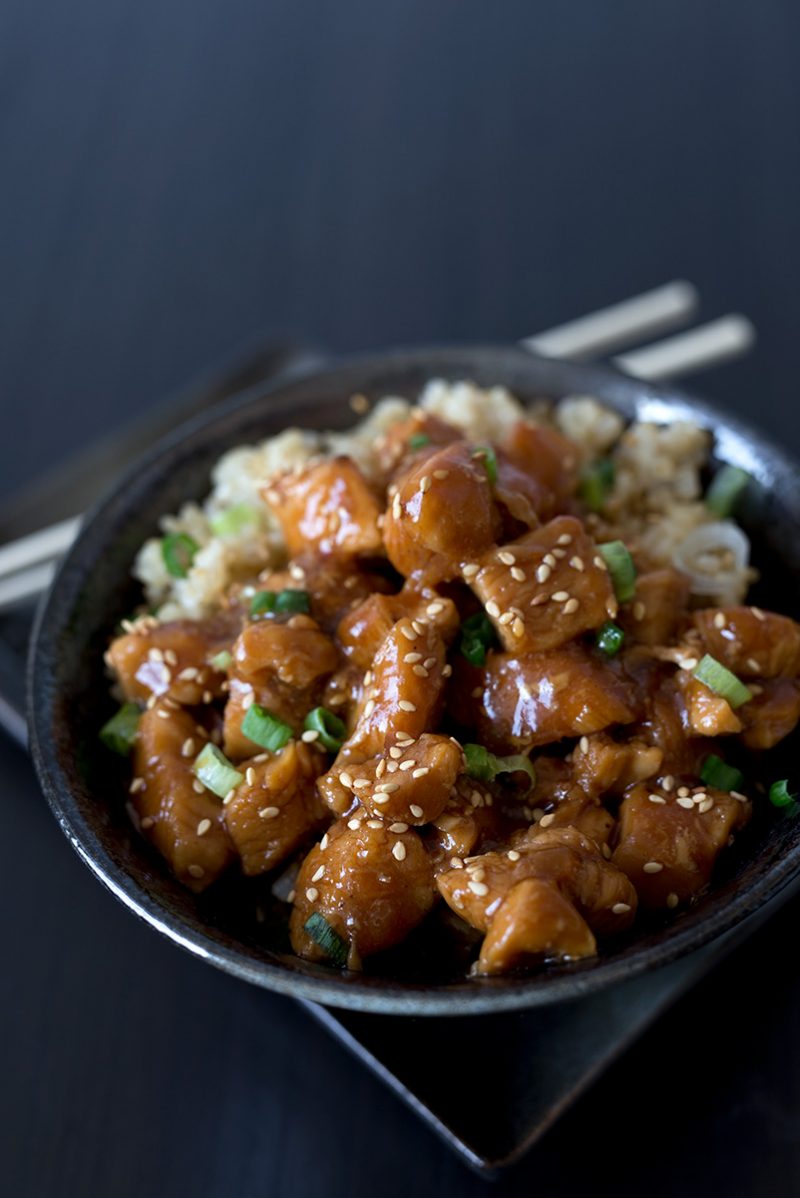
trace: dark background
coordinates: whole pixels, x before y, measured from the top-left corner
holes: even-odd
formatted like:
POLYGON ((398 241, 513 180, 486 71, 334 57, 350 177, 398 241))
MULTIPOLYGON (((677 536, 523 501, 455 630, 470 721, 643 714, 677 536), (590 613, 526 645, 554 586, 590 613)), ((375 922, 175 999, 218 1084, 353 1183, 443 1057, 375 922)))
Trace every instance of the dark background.
MULTIPOLYGON (((435 340, 510 340, 678 276, 699 284, 708 317, 739 308, 756 321, 761 342, 749 360, 708 375, 697 385, 800 450, 796 363, 800 307, 797 219, 800 172, 800 8, 790 0, 714 3, 389 0, 307 3, 302 0, 3 0, 0 17, 0 494, 13 489, 159 399, 241 341, 264 332, 292 332, 333 351, 435 340)), ((43 805, 22 752, 0 743, 4 835, 0 840, 0 900, 4 957, 0 978, 0 1190, 18 1196, 249 1196, 474 1195, 485 1190, 402 1106, 291 1004, 208 970, 139 925, 94 882, 68 848, 43 805)), ((701 1195, 725 1188, 738 1196, 796 1194, 800 1180, 800 996, 795 903, 637 1044, 496 1193, 701 1195)), ((492 1074, 478 1044, 464 1044, 456 1023, 436 1067, 465 1051, 492 1074)))

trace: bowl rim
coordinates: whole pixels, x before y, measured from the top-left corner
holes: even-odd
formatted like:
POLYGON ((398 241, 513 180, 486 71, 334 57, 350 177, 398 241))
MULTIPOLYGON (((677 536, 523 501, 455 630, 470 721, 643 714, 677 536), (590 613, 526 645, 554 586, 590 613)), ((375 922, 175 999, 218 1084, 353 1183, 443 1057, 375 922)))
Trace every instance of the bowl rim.
POLYGON ((630 953, 525 976, 441 984, 401 983, 367 975, 314 976, 293 972, 277 960, 249 958, 245 952, 187 926, 180 916, 168 910, 116 862, 85 821, 49 735, 54 691, 48 684, 68 613, 85 577, 93 531, 112 515, 124 514, 126 489, 143 476, 148 479, 176 447, 186 445, 260 402, 271 401, 267 420, 297 412, 292 396, 315 382, 323 389, 338 386, 343 396, 359 390, 358 376, 393 374, 409 368, 443 374, 455 380, 494 360, 541 372, 543 396, 551 389, 564 394, 567 379, 570 393, 594 394, 613 407, 616 399, 627 418, 685 417, 714 431, 720 448, 748 445, 756 478, 760 459, 766 458, 794 480, 793 507, 800 518, 800 471, 792 458, 745 422, 678 388, 641 382, 605 366, 575 364, 540 358, 514 345, 425 346, 344 357, 296 375, 284 376, 249 388, 180 425, 129 466, 110 493, 93 507, 37 610, 27 668, 29 742, 35 769, 48 803, 70 844, 103 885, 142 920, 195 956, 248 982, 297 998, 336 1007, 381 1013, 425 1015, 472 1015, 519 1010, 579 998, 671 962, 732 930, 774 897, 800 873, 800 841, 750 885, 694 921, 676 921, 648 940, 632 941, 630 953))

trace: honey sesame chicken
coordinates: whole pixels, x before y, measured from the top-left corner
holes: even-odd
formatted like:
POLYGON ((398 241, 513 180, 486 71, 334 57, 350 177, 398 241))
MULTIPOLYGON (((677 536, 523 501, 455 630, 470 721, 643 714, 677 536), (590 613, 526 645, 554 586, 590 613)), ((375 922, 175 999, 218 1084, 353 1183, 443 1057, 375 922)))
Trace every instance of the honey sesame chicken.
MULTIPOLYGON (((160 561, 149 613, 125 622, 104 655, 116 697, 127 702, 100 732, 106 747, 130 756, 127 802, 137 828, 190 890, 229 894, 224 874, 270 903, 270 926, 288 917, 292 949, 304 959, 336 968, 403 971, 430 931, 478 978, 591 958, 612 940, 690 906, 715 882, 720 858, 746 825, 763 786, 765 753, 792 734, 800 721, 800 623, 745 602, 754 572, 745 564, 725 606, 711 604, 670 540, 669 504, 677 505, 679 533, 716 528, 700 502, 701 468, 659 459, 652 467, 658 486, 630 465, 638 445, 609 412, 594 418, 594 436, 580 430, 593 401, 567 401, 566 418, 534 417, 498 390, 480 413, 470 412, 468 384, 456 392, 441 382, 416 408, 396 400, 392 420, 361 396, 353 411, 370 411, 369 442, 340 434, 287 434, 279 460, 249 449, 250 475, 223 481, 229 496, 204 512, 173 517, 163 541, 144 547, 160 561), (240 511, 238 484, 260 507, 260 540, 246 543, 248 520, 223 545, 212 534, 219 507, 240 511), (210 603, 202 587, 217 549, 226 579, 210 603)), ((654 446, 648 425, 638 424, 643 446, 654 446)))

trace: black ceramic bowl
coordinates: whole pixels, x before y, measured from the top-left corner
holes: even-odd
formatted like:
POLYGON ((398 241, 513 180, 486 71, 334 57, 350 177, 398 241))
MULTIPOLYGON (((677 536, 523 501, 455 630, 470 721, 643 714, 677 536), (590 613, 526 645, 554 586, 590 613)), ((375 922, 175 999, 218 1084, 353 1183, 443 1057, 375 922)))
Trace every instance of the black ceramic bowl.
POLYGON ((113 627, 141 598, 129 570, 139 545, 156 530, 158 517, 209 491, 209 470, 226 449, 269 436, 288 426, 345 428, 355 420, 347 399, 358 391, 374 400, 390 393, 414 398, 428 378, 470 379, 482 385, 504 384, 523 400, 590 393, 628 416, 661 421, 685 417, 713 430, 717 458, 744 466, 759 483, 745 516, 762 576, 757 598, 786 612, 796 601, 800 579, 800 483, 797 466, 755 432, 698 401, 670 389, 649 386, 606 370, 542 360, 513 347, 406 350, 352 360, 304 378, 247 393, 179 429, 131 469, 115 491, 87 520, 40 611, 30 659, 30 725, 33 756, 44 792, 67 838, 99 879, 140 917, 192 953, 244 979, 275 990, 327 1004, 389 1013, 472 1014, 531 1007, 578 997, 662 965, 726 932, 758 909, 791 880, 800 865, 800 821, 763 814, 753 822, 715 888, 693 908, 668 923, 606 949, 597 960, 554 967, 529 977, 470 980, 456 974, 442 976, 429 946, 421 945, 417 966, 343 975, 292 956, 284 933, 285 918, 255 919, 256 893, 248 882, 220 883, 199 900, 177 883, 149 847, 133 833, 124 810, 124 775, 97 746, 97 730, 112 710, 101 658, 113 627))

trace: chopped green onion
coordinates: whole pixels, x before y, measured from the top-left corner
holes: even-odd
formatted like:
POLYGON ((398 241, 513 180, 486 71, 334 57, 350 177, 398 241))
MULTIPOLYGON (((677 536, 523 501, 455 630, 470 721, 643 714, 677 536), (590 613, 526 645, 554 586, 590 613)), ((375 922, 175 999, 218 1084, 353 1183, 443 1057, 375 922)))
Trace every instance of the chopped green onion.
POLYGON ((609 494, 613 487, 615 479, 615 465, 612 459, 607 458, 588 464, 582 471, 579 490, 582 500, 591 511, 598 513, 602 511, 609 494))
POLYGON ((771 786, 769 792, 769 799, 772 804, 779 808, 789 807, 796 802, 796 795, 789 792, 788 785, 788 779, 774 782, 771 786))
POLYGON ((251 599, 250 612, 253 616, 269 613, 308 613, 310 609, 310 598, 308 592, 294 589, 287 589, 277 592, 264 590, 256 592, 251 599))
POLYGON ((408 446, 413 452, 424 447, 431 443, 431 439, 427 434, 421 433, 417 433, 410 436, 408 442, 408 446))
POLYGON ((317 741, 331 752, 338 752, 346 738, 347 730, 343 721, 325 707, 319 706, 308 713, 304 722, 305 730, 318 733, 317 741))
POLYGON ((192 768, 195 775, 204 786, 222 799, 243 781, 244 776, 234 768, 218 747, 209 741, 195 760, 192 768))
POLYGON ((475 744, 467 744, 463 745, 467 775, 482 781, 493 781, 499 774, 521 772, 526 773, 529 779, 529 787, 535 785, 536 777, 534 769, 528 757, 523 755, 515 755, 504 757, 497 757, 482 746, 475 744))
POLYGON ((625 634, 621 628, 612 621, 608 621, 602 626, 598 632, 596 640, 597 647, 609 657, 616 655, 623 643, 625 634))
POLYGON ((323 950, 332 963, 341 968, 346 967, 348 955, 348 946, 345 940, 335 931, 324 917, 315 911, 305 923, 304 929, 315 943, 323 950))
POLYGON ((295 613, 310 613, 310 597, 307 591, 291 589, 285 589, 278 593, 275 604, 276 613, 290 612, 295 613))
POLYGON ((484 611, 480 611, 462 622, 459 649, 462 655, 473 665, 480 666, 485 664, 487 649, 495 645, 497 641, 495 630, 489 618, 484 611))
POLYGON ((739 770, 728 765, 718 755, 710 755, 705 761, 700 773, 701 780, 708 785, 724 791, 740 791, 744 783, 744 776, 739 770))
POLYGON ((473 459, 480 459, 483 463, 489 483, 492 485, 496 484, 498 477, 498 468, 496 454, 493 446, 479 446, 472 454, 473 459))
POLYGON ((276 717, 266 709, 253 702, 248 709, 241 725, 241 730, 244 736, 268 751, 277 752, 284 747, 293 736, 292 728, 276 717))
POLYGON ((101 729, 99 735, 101 741, 110 750, 124 756, 129 754, 135 739, 141 714, 140 710, 134 703, 125 703, 107 722, 101 729))
POLYGON ((221 672, 226 672, 233 660, 232 654, 227 650, 222 650, 209 659, 209 664, 215 669, 221 672))
POLYGON ((714 477, 705 495, 705 503, 709 510, 720 518, 729 517, 734 511, 740 497, 752 478, 744 469, 726 464, 714 477))
POLYGON ((260 511, 248 503, 238 503, 212 516, 209 522, 212 530, 216 535, 223 537, 235 535, 245 527, 259 523, 260 511))
POLYGON ((739 678, 713 657, 705 654, 693 671, 693 676, 715 693, 727 701, 734 710, 752 698, 752 693, 739 678))
POLYGON ((199 548, 198 544, 192 537, 185 533, 171 533, 164 537, 161 542, 162 559, 170 575, 176 578, 185 578, 199 548))
POLYGON ((622 541, 617 540, 597 545, 598 552, 605 562, 609 572, 618 602, 623 603, 631 599, 635 593, 636 571, 630 552, 622 541))

